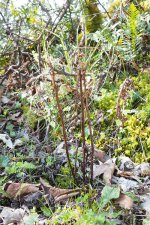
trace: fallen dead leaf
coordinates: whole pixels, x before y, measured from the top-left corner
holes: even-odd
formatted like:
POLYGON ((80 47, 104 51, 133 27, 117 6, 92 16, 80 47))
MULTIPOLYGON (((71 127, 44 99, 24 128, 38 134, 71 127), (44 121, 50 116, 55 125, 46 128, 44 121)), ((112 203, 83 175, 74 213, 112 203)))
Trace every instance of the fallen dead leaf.
POLYGON ((139 184, 141 184, 137 181, 129 179, 127 179, 123 177, 117 178, 119 177, 113 177, 113 183, 114 183, 121 187, 121 189, 125 192, 133 190, 135 188, 139 187, 139 184))
MULTIPOLYGON (((42 224, 38 222, 40 222, 38 214, 33 212, 29 212, 27 209, 23 209, 21 208, 15 209, 8 207, 4 207, 1 213, 0 214, 0 219, 3 225, 27 225, 32 224, 32 225, 37 223, 40 224, 42 224)), ((45 224, 47 224, 46 222, 45 224)))
POLYGON ((133 206, 133 200, 128 196, 122 193, 121 192, 120 196, 116 201, 117 205, 118 203, 120 207, 126 209, 131 209, 133 206))
POLYGON ((93 179, 94 179, 98 176, 102 175, 103 173, 103 179, 105 184, 107 185, 111 185, 111 182, 112 176, 114 172, 115 168, 115 164, 111 162, 112 163, 105 163, 101 165, 96 167, 93 172, 93 179))
POLYGON ((19 209, 15 209, 7 207, 4 207, 0 215, 1 220, 3 221, 3 225, 13 224, 17 224, 21 222, 25 214, 25 210, 20 208, 19 209))
POLYGON ((6 183, 4 189, 9 196, 11 198, 16 199, 18 196, 19 198, 28 194, 38 192, 39 190, 39 188, 32 184, 26 183, 8 183, 10 182, 6 183))
POLYGON ((4 104, 9 104, 12 103, 10 104, 14 103, 6 96, 2 96, 1 102, 4 104))
POLYGON ((41 185, 43 188, 46 194, 50 194, 54 199, 55 203, 59 202, 63 202, 67 200, 67 199, 80 194, 81 190, 82 189, 63 189, 55 187, 54 187, 50 185, 41 178, 40 179, 41 185))
POLYGON ((13 148, 13 144, 10 137, 6 134, 0 134, 0 140, 2 140, 6 145, 8 147, 12 149, 13 148))
POLYGON ((122 177, 130 177, 134 175, 133 172, 129 171, 117 171, 117 175, 121 176, 122 177))

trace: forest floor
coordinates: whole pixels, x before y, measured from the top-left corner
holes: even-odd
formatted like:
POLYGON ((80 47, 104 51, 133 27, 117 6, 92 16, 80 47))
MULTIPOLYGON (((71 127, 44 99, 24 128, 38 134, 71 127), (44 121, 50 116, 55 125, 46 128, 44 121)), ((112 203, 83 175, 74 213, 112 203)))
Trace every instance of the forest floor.
MULTIPOLYGON (((1 203, 0 208, 0 224, 15 224, 19 225, 46 224, 85 224, 89 225, 100 224, 120 225, 127 224, 150 224, 150 166, 146 159, 141 162, 134 162, 132 157, 121 154, 116 156, 108 151, 103 151, 94 145, 93 178, 92 182, 90 178, 91 166, 91 146, 87 139, 86 148, 87 148, 86 155, 87 158, 85 171, 83 171, 83 151, 82 144, 77 137, 73 136, 67 141, 71 163, 75 175, 71 174, 66 152, 65 144, 61 137, 56 142, 49 139, 46 120, 37 121, 36 126, 31 126, 34 120, 34 117, 30 110, 29 106, 25 112, 24 106, 26 101, 21 99, 21 94, 27 96, 29 89, 25 89, 20 91, 8 91, 4 85, 0 94, 1 101, 0 110, 1 117, 0 124, 0 186, 0 199, 1 203)), ((100 139, 102 144, 104 139, 100 139)))

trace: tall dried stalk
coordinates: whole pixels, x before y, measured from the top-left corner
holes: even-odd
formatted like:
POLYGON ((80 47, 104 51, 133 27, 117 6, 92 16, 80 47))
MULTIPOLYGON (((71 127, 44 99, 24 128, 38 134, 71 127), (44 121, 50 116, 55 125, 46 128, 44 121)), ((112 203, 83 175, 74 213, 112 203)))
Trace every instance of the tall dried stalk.
POLYGON ((90 134, 91 150, 91 167, 90 165, 91 169, 91 184, 93 181, 93 163, 94 149, 94 145, 93 138, 92 129, 90 117, 89 111, 88 98, 87 90, 86 85, 85 71, 84 70, 83 79, 84 85, 85 101, 85 105, 87 117, 88 123, 90 134))
POLYGON ((123 126, 125 121, 126 121, 126 118, 123 113, 123 107, 125 107, 127 100, 129 96, 129 91, 131 91, 132 90, 134 85, 133 84, 133 80, 128 78, 126 78, 120 87, 120 88, 117 101, 116 110, 117 117, 119 118, 122 123, 122 127, 123 126), (122 107, 121 101, 123 102, 123 106, 122 107))
POLYGON ((69 155, 69 150, 68 146, 67 137, 66 131, 64 123, 63 114, 60 102, 59 100, 58 87, 56 84, 55 80, 55 76, 54 69, 50 60, 49 65, 51 72, 52 82, 55 96, 57 104, 57 105, 59 116, 61 120, 62 129, 63 133, 64 141, 65 145, 66 153, 67 158, 70 169, 71 172, 74 179, 75 182, 76 180, 76 179, 73 168, 71 162, 69 155))
POLYGON ((81 62, 79 65, 78 72, 80 87, 80 93, 81 109, 81 131, 82 143, 83 159, 82 171, 83 173, 83 180, 85 184, 86 167, 86 152, 85 137, 85 124, 84 109, 84 101, 83 86, 83 80, 84 68, 83 68, 84 66, 81 62))

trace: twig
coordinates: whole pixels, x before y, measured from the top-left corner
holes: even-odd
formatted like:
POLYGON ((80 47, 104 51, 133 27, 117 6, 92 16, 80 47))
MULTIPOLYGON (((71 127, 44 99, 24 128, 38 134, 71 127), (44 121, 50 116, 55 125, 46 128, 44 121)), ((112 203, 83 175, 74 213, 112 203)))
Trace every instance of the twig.
POLYGON ((101 4, 99 0, 98 1, 98 2, 100 5, 104 10, 107 15, 108 15, 109 19, 111 19, 111 17, 106 9, 103 5, 104 4, 101 4))
MULTIPOLYGON (((70 0, 66 0, 66 4, 64 5, 63 10, 61 8, 61 10, 58 21, 57 22, 53 28, 52 29, 53 34, 57 28, 57 27, 62 19, 63 19, 64 16, 70 6, 71 3, 70 0)), ((51 31, 46 40, 50 40, 48 39, 50 38, 52 34, 51 31)), ((54 22, 55 24, 55 21, 54 22)))
POLYGON ((42 4, 40 0, 37 0, 37 1, 39 4, 41 8, 41 10, 45 12, 49 18, 49 22, 51 26, 52 24, 52 18, 50 14, 48 9, 42 4))

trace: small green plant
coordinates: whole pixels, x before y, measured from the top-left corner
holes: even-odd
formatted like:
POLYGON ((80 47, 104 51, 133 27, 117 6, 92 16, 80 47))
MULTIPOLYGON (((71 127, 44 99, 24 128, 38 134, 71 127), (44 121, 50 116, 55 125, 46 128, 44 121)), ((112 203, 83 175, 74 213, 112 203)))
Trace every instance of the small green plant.
POLYGON ((38 122, 38 116, 33 112, 34 111, 30 109, 30 106, 26 105, 25 104, 22 108, 24 115, 28 125, 30 126, 30 128, 34 129, 36 126, 38 122))
POLYGON ((136 51, 137 39, 138 34, 137 27, 137 19, 140 13, 135 6, 133 2, 130 4, 129 11, 128 19, 128 23, 127 25, 129 26, 131 39, 131 45, 133 50, 136 51))
POLYGON ((74 180, 71 174, 70 175, 70 170, 68 166, 62 166, 60 171, 59 174, 58 173, 55 180, 56 186, 63 188, 69 188, 74 186, 74 180))
POLYGON ((55 157, 53 156, 48 156, 46 159, 46 163, 48 166, 52 166, 56 161, 55 157))
POLYGON ((58 207, 56 211, 52 216, 51 221, 52 224, 57 224, 68 223, 66 224, 72 223, 76 225, 80 225, 84 224, 89 225, 94 225, 98 224, 105 225, 115 225, 118 223, 114 220, 120 215, 120 212, 114 211, 109 212, 109 207, 112 203, 111 201, 118 198, 120 194, 120 189, 106 186, 102 191, 102 195, 99 201, 94 200, 96 195, 96 191, 91 191, 88 193, 83 193, 83 195, 77 198, 75 206, 71 207, 67 207, 67 204, 63 209, 59 207, 58 207))
POLYGON ((44 216, 49 217, 53 216, 52 215, 52 211, 51 208, 44 205, 45 206, 40 207, 41 211, 43 212, 44 216))
POLYGON ((10 164, 5 167, 5 172, 10 175, 12 174, 16 174, 18 178, 19 177, 23 177, 22 176, 23 173, 27 173, 28 171, 28 173, 34 171, 32 170, 36 170, 36 166, 32 163, 24 162, 11 162, 10 164))

